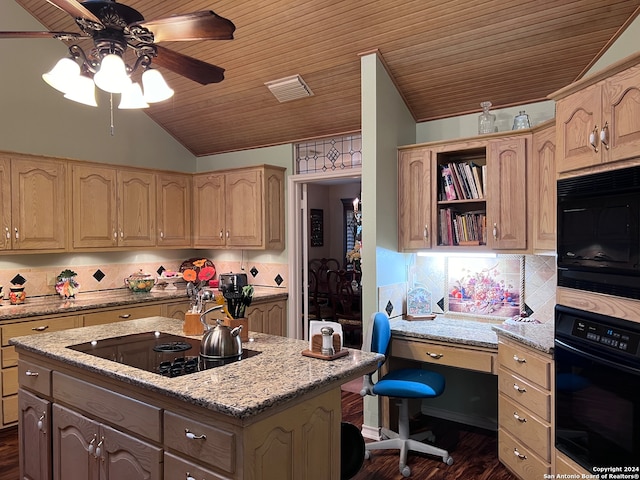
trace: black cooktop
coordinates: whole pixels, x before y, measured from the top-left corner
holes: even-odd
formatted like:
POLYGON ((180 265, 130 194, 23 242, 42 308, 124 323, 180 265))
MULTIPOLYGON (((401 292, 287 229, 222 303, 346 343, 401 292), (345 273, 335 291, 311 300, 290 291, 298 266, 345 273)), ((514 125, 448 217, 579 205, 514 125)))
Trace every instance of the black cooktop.
POLYGON ((161 332, 145 332, 98 340, 70 346, 68 348, 126 365, 170 377, 174 377, 188 374, 233 363, 260 353, 256 351, 244 349, 241 355, 222 359, 216 359, 204 358, 200 356, 200 340, 161 332))

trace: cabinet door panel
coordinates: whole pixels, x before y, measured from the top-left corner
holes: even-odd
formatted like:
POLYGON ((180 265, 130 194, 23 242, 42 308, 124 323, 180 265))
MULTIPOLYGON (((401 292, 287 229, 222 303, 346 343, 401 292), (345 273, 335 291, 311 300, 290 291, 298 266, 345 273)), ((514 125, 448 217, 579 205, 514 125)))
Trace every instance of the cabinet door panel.
POLYGON ((191 246, 191 205, 192 197, 190 176, 173 174, 158 174, 157 179, 157 202, 158 246, 191 246))
POLYGON ((54 403, 53 410, 53 454, 54 480, 99 480, 99 462, 96 455, 96 450, 100 442, 99 435, 99 424, 77 413, 54 403))
POLYGON ((100 439, 104 439, 100 460, 101 480, 144 479, 152 480, 162 478, 162 449, 103 425, 100 439))
POLYGON ((603 155, 608 155, 608 161, 616 161, 636 157, 640 148, 640 67, 635 67, 614 76, 605 83, 603 89, 603 122, 609 122, 608 128, 609 148, 603 145, 603 155))
POLYGON ((156 201, 155 178, 153 173, 133 171, 122 171, 118 172, 119 182, 118 210, 120 227, 119 237, 119 246, 155 246, 155 213, 156 201))
POLYGON ((399 246, 400 250, 409 250, 431 248, 433 231, 431 223, 432 213, 432 172, 431 151, 426 149, 401 151, 399 162, 399 203, 398 208, 399 246))
POLYGON ((0 158, 0 250, 6 250, 11 248, 11 193, 10 160, 7 158, 0 158))
POLYGON ((113 247, 117 245, 117 174, 115 169, 81 165, 73 165, 72 170, 72 216, 73 248, 94 247, 113 247))
POLYGON ((527 245, 527 222, 526 157, 526 140, 522 137, 509 139, 492 141, 490 153, 488 160, 488 174, 487 227, 489 229, 488 242, 492 249, 525 249, 527 245))
POLYGON ((227 246, 260 246, 262 242, 262 227, 264 212, 264 206, 262 190, 262 170, 246 170, 226 173, 226 221, 227 229, 225 233, 227 246))
POLYGON ((51 408, 50 403, 24 390, 19 391, 19 427, 20 431, 19 440, 19 450, 25 454, 19 458, 20 472, 20 478, 27 480, 50 480, 52 475, 51 438, 51 408))
POLYGON ((207 174, 194 177, 193 224, 194 247, 216 247, 225 245, 225 215, 226 211, 225 200, 225 178, 224 174, 207 174))
POLYGON ((534 183, 531 199, 534 214, 533 229, 534 250, 556 251, 556 185, 555 128, 551 126, 543 131, 534 133, 533 138, 533 159, 532 164, 534 183))
POLYGON ((67 204, 66 199, 66 162, 46 159, 31 160, 13 159, 11 166, 11 180, 12 203, 11 208, 13 249, 24 250, 64 250, 66 246, 67 204))

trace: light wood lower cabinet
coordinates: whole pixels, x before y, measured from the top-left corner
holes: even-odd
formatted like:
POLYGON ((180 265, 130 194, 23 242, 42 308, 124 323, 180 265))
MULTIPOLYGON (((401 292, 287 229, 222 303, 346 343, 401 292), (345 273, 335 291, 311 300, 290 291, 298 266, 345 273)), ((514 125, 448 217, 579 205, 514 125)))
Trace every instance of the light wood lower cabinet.
POLYGON ((499 388, 498 399, 499 449, 498 454, 500 461, 521 479, 526 480, 540 478, 551 473, 553 459, 552 414, 552 360, 550 356, 499 336, 498 355, 498 382, 499 388))
POLYGON ((282 301, 274 301, 254 304, 247 308, 246 315, 249 321, 249 330, 273 335, 286 336, 286 301, 282 301))
POLYGON ((555 468, 556 478, 595 478, 588 475, 593 475, 574 461, 559 451, 555 449, 555 468), (564 477, 560 477, 560 475, 565 475, 564 477))
POLYGON ((104 324, 155 316, 160 316, 162 313, 162 306, 157 304, 152 305, 136 306, 106 310, 94 313, 90 313, 83 315, 83 326, 87 326, 104 324))

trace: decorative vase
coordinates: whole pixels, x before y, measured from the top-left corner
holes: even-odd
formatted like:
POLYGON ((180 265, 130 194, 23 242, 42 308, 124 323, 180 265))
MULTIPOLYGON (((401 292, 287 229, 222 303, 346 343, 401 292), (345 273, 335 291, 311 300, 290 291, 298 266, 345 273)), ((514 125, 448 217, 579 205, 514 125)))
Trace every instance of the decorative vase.
POLYGON ((79 291, 80 285, 75 279, 75 277, 58 277, 55 287, 58 294, 63 298, 75 298, 75 294, 79 291))
POLYGON ((530 128, 531 127, 529 117, 525 112, 524 109, 523 111, 519 111, 519 114, 514 117, 514 119, 513 130, 526 129, 530 128))
POLYGON ((16 305, 24 303, 26 297, 26 293, 23 286, 17 287, 11 287, 9 296, 11 305, 16 305))
POLYGON ((495 122, 496 118, 495 114, 490 113, 490 108, 493 104, 489 101, 485 101, 480 104, 483 110, 482 114, 478 117, 478 133, 482 134, 495 133, 495 122))

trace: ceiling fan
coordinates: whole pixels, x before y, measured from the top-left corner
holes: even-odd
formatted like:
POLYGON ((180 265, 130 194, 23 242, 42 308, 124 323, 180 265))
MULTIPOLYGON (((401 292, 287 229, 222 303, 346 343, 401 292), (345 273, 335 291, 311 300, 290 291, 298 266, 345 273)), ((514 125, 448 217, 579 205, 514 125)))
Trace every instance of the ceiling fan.
POLYGON ((81 2, 74 0, 45 0, 71 15, 80 29, 81 33, 48 31, 44 32, 28 31, 0 32, 0 38, 53 38, 68 42, 89 38, 93 40, 94 47, 87 56, 79 46, 73 45, 69 50, 72 57, 83 60, 83 74, 93 76, 100 64, 100 60, 108 54, 115 54, 122 57, 127 49, 134 50, 136 57, 134 67, 127 67, 128 75, 139 67, 148 68, 152 63, 204 85, 221 82, 224 78, 224 69, 220 67, 157 45, 157 43, 171 41, 216 40, 231 40, 236 27, 231 21, 216 14, 212 11, 204 11, 161 18, 153 20, 145 20, 142 14, 133 8, 113 0, 88 0, 81 2))

